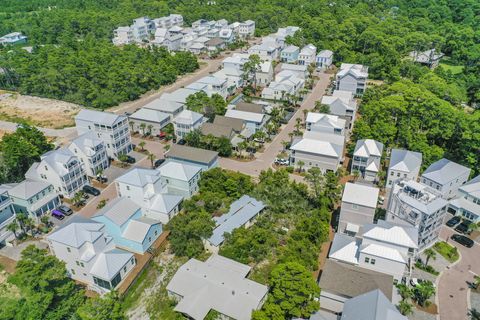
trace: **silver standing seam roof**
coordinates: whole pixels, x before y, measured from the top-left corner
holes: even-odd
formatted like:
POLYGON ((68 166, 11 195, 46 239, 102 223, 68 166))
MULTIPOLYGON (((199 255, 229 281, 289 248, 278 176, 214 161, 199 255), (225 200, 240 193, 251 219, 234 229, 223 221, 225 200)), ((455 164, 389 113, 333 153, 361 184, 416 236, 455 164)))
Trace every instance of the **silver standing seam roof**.
POLYGON ((212 245, 217 246, 224 242, 224 233, 231 233, 235 229, 245 225, 247 222, 258 214, 266 207, 264 203, 253 198, 247 195, 243 195, 242 197, 231 204, 229 212, 219 217, 213 217, 216 223, 216 227, 213 231, 212 236, 208 240, 212 245))
POLYGON ((137 211, 141 209, 137 204, 130 199, 125 197, 120 197, 114 199, 107 203, 107 205, 96 213, 93 218, 101 216, 104 216, 110 220, 116 225, 121 226, 127 222, 137 211))
POLYGON ((15 197, 21 199, 27 200, 34 196, 43 190, 48 188, 51 184, 45 181, 38 181, 27 179, 15 185, 8 189, 9 196, 15 197))
POLYGON ((403 316, 379 289, 371 291, 347 300, 344 304, 341 320, 407 320, 407 317, 403 316))
POLYGON ((161 179, 160 172, 154 169, 147 169, 143 168, 135 167, 116 179, 115 181, 119 183, 123 183, 128 185, 132 185, 136 186, 143 187, 148 184, 153 184, 161 179))
POLYGON ((389 169, 405 172, 419 172, 422 162, 422 153, 407 150, 397 149, 392 149, 390 160, 389 169))
POLYGON ((422 177, 433 181, 441 185, 444 185, 461 176, 465 174, 469 175, 471 170, 471 169, 449 160, 444 158, 432 164, 423 172, 422 177))
POLYGON ((127 117, 123 115, 118 115, 113 113, 107 112, 96 111, 96 110, 83 109, 75 116, 75 120, 82 120, 96 123, 103 124, 107 126, 112 126, 116 123, 123 120, 127 117))
POLYGON ((75 216, 64 225, 51 234, 47 236, 47 240, 58 242, 71 247, 78 248, 82 246, 85 242, 89 242, 93 243, 100 237, 104 235, 103 228, 104 228, 104 224, 95 221, 91 219, 84 218, 79 216, 75 216))

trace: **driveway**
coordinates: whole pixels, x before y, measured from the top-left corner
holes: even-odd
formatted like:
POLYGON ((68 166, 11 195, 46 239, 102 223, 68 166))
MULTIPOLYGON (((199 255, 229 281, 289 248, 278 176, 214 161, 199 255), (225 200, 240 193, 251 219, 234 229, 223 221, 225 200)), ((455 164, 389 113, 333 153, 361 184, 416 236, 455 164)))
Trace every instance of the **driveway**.
POLYGON ((444 271, 439 278, 438 289, 438 299, 440 320, 463 320, 468 319, 467 315, 469 304, 469 291, 467 282, 473 282, 475 274, 480 274, 480 247, 477 243, 471 248, 467 248, 449 239, 451 235, 457 233, 444 225, 441 230, 440 237, 443 241, 448 239, 448 243, 457 247, 461 257, 459 262, 444 271))
POLYGON ((295 119, 299 117, 303 120, 303 110, 307 109, 311 109, 315 106, 315 102, 321 99, 330 82, 331 75, 323 73, 319 73, 319 80, 311 92, 306 97, 301 105, 286 125, 282 127, 280 132, 266 148, 264 152, 258 155, 258 158, 252 161, 239 161, 228 158, 222 158, 219 160, 219 164, 222 168, 243 173, 252 176, 258 176, 260 172, 269 168, 270 168, 275 158, 283 149, 282 141, 286 141, 290 140, 289 133, 294 131, 296 122, 295 119))

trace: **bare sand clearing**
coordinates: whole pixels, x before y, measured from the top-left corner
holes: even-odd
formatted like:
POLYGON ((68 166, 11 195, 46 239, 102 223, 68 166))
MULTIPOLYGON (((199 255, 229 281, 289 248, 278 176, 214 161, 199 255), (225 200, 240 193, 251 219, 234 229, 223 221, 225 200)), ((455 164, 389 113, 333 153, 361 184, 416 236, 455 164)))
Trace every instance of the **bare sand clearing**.
POLYGON ((43 98, 24 95, 12 92, 0 91, 0 120, 13 122, 17 122, 23 119, 34 125, 41 127, 48 128, 58 129, 74 125, 74 116, 80 111, 81 107, 75 104, 52 99, 43 98))

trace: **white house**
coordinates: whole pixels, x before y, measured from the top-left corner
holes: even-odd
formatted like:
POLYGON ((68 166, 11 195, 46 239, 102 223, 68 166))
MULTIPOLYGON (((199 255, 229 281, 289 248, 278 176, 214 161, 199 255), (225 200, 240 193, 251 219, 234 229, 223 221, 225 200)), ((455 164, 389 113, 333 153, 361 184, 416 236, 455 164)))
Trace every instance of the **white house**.
POLYGON ((211 310, 217 311, 222 319, 228 319, 247 320, 251 319, 252 311, 260 309, 266 299, 268 288, 247 278, 251 267, 215 254, 203 262, 192 258, 178 269, 166 288, 170 297, 179 302, 173 309, 191 319, 198 320, 203 320, 211 310))
POLYGON ((301 79, 307 79, 308 74, 308 70, 306 65, 299 65, 287 63, 282 63, 280 66, 280 70, 283 71, 288 71, 291 73, 295 74, 295 76, 301 79))
POLYGON ((316 64, 318 69, 327 69, 332 65, 333 61, 333 52, 329 50, 323 50, 319 52, 316 57, 316 64))
POLYGON ((357 107, 356 102, 353 98, 353 93, 348 91, 334 90, 332 96, 323 96, 321 102, 323 104, 329 107, 329 114, 336 115, 348 121, 346 123, 346 128, 351 129, 355 120, 357 107))
POLYGON ((136 260, 133 253, 120 249, 116 248, 112 237, 106 233, 105 225, 89 219, 82 218, 75 216, 68 223, 62 226, 51 234, 47 236, 48 243, 52 254, 65 263, 68 274, 73 279, 79 281, 88 285, 88 288, 101 293, 105 293, 117 288, 122 281, 136 265, 136 260))
POLYGON ((248 21, 241 22, 239 26, 238 32, 240 37, 245 39, 246 38, 253 37, 255 33, 255 22, 251 20, 246 20, 248 21))
POLYGON ((376 208, 379 194, 379 189, 377 188, 361 184, 348 182, 345 186, 343 193, 338 227, 337 232, 340 233, 345 233, 352 236, 356 235, 362 226, 373 223, 376 208))
POLYGON ((171 120, 181 112, 184 110, 184 103, 175 101, 172 101, 167 99, 168 95, 166 96, 162 95, 162 97, 154 100, 146 104, 142 109, 149 109, 164 113, 170 115, 170 120, 171 120))
POLYGON ((300 30, 300 27, 296 26, 289 26, 282 28, 278 28, 277 32, 276 33, 272 35, 276 40, 276 41, 280 46, 281 48, 285 47, 285 42, 287 37, 292 37, 294 36, 296 32, 300 30))
POLYGON ((407 150, 397 149, 392 149, 390 159, 389 168, 387 174, 387 178, 386 187, 389 188, 392 186, 394 181, 400 179, 410 179, 416 181, 421 167, 422 161, 422 153, 407 150))
POLYGON ((316 52, 317 48, 312 44, 307 44, 309 45, 304 46, 300 52, 299 54, 298 61, 299 64, 308 66, 309 65, 316 62, 316 52))
POLYGON ((350 64, 342 63, 339 71, 336 76, 336 89, 339 90, 349 91, 356 95, 361 95, 365 92, 367 84, 366 84, 368 77, 368 67, 362 65, 356 64, 350 64))
POLYGON ((158 169, 166 187, 166 189, 169 194, 178 195, 189 198, 198 191, 198 183, 202 169, 201 167, 169 159, 161 166, 158 169))
POLYGON ((224 98, 225 99, 228 95, 227 81, 226 79, 222 79, 212 76, 206 76, 196 81, 196 83, 199 83, 207 86, 207 90, 206 93, 210 96, 213 94, 218 94, 224 98))
POLYGON ((153 136, 157 136, 161 134, 163 128, 169 124, 171 119, 171 114, 156 110, 152 109, 145 108, 141 108, 129 116, 129 124, 134 132, 139 132, 145 135, 146 134, 153 136))
POLYGON ((450 201, 448 211, 453 214, 458 215, 475 223, 480 222, 480 175, 466 183, 459 188, 457 197, 450 201))
POLYGON ((434 48, 423 52, 414 51, 410 52, 409 56, 412 60, 416 62, 427 66, 432 69, 436 68, 438 66, 441 59, 444 55, 443 53, 438 51, 434 48))
POLYGON ((470 175, 471 169, 454 162, 444 158, 430 165, 423 173, 420 180, 423 184, 427 185, 436 190, 447 200, 456 196, 458 188, 464 184, 468 179, 470 175))
POLYGON ((8 229, 8 225, 15 221, 16 216, 15 215, 15 211, 12 202, 12 200, 9 195, 8 191, 11 187, 5 187, 5 185, 1 185, 0 188, 0 243, 3 247, 4 243, 14 237, 13 233, 8 229))
POLYGON ((360 173, 361 177, 368 181, 375 181, 377 177, 378 173, 381 169, 381 160, 383 149, 383 144, 375 140, 371 139, 361 139, 357 141, 356 146, 354 150, 353 155, 351 170, 352 172, 357 171, 360 173))
POLYGON ((301 167, 307 170, 314 167, 318 168, 324 173, 328 171, 336 171, 339 167, 341 165, 345 140, 343 136, 321 132, 305 132, 302 138, 298 138, 294 140, 290 148, 290 165, 297 167, 301 167))
POLYGON ((184 110, 175 117, 173 121, 175 133, 178 139, 182 139, 189 133, 195 130, 195 129, 199 129, 204 121, 202 114, 189 110, 184 110))
POLYGON ((351 320, 355 319, 368 320, 408 320, 408 317, 402 315, 394 304, 378 289, 356 296, 346 301, 344 305, 342 315, 340 320, 351 320))
POLYGON ((379 219, 378 224, 367 224, 362 227, 356 238, 345 234, 337 233, 332 243, 329 254, 330 259, 359 266, 364 268, 373 270, 391 275, 396 279, 400 281, 405 276, 409 275, 410 266, 414 261, 415 254, 418 247, 418 232, 414 227, 395 225, 379 219))
POLYGON ((182 163, 196 167, 200 167, 202 171, 208 170, 217 166, 218 164, 218 152, 214 151, 177 144, 173 144, 166 154, 165 152, 165 158, 173 160, 177 162, 182 163))
POLYGON ((297 73, 286 70, 284 70, 279 73, 275 76, 275 81, 271 82, 268 86, 262 90, 262 98, 266 99, 277 100, 284 100, 288 98, 288 95, 297 95, 304 86, 305 80, 301 78, 297 77, 297 73))
POLYGON ((184 197, 167 193, 167 186, 166 182, 162 177, 160 171, 152 169, 133 168, 115 180, 118 197, 125 197, 130 199, 141 207, 146 216, 160 221, 165 224, 174 216, 179 212, 181 203, 184 197))
POLYGON ((105 143, 107 150, 107 155, 112 158, 117 159, 120 154, 128 154, 132 149, 129 125, 127 116, 114 114, 113 113, 82 109, 75 117, 76 128, 79 135, 89 132, 93 132, 105 143))
POLYGON ((73 198, 75 194, 88 184, 88 179, 82 163, 77 156, 73 154, 73 152, 65 148, 61 148, 56 150, 50 151, 42 155, 40 162, 35 162, 28 170, 25 175, 25 179, 30 179, 38 181, 46 181, 53 185, 56 192, 67 198, 73 198))
POLYGON ((397 180, 392 187, 389 198, 386 220, 398 224, 408 225, 417 228, 418 232, 418 245, 420 251, 434 244, 437 240, 445 216, 448 203, 436 190, 430 187, 412 180, 397 180))
POLYGON ((257 44, 252 46, 248 49, 248 54, 254 54, 258 55, 262 59, 266 59, 275 60, 278 58, 279 54, 278 47, 274 44, 270 42, 262 42, 261 44, 257 44))
POLYGON ((229 44, 235 42, 236 39, 235 34, 233 30, 229 28, 221 28, 218 35, 220 39, 222 39, 225 43, 229 44))
POLYGON ((75 138, 69 145, 68 148, 74 155, 78 157, 83 165, 86 174, 91 177, 96 177, 98 173, 109 167, 110 163, 107 155, 105 143, 96 136, 94 132, 87 132, 75 138))
POLYGON ((253 132, 257 131, 262 130, 268 121, 269 117, 268 115, 251 112, 235 110, 230 109, 226 112, 225 116, 231 118, 240 119, 244 121, 246 128, 249 128, 253 132))
POLYGON ((0 37, 0 44, 5 45, 12 45, 22 43, 26 43, 27 41, 27 37, 20 32, 13 32, 0 37))
POLYGON ((121 26, 114 30, 114 36, 112 40, 115 46, 116 45, 122 45, 131 44, 135 42, 135 38, 134 37, 132 28, 129 26, 121 26))
POLYGON ((262 61, 258 69, 255 73, 256 80, 256 84, 260 86, 267 86, 273 80, 274 74, 273 65, 271 61, 272 60, 264 60, 266 61, 262 61))
POLYGON ((342 119, 338 116, 320 113, 308 112, 306 119, 306 131, 314 131, 342 135, 342 137, 345 133, 345 124, 346 120, 342 119))

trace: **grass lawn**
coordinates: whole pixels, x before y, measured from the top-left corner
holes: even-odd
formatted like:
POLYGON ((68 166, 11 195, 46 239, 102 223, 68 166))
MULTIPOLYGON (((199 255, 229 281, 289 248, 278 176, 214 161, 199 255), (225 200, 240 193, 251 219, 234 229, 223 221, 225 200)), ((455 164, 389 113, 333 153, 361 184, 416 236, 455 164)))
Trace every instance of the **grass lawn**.
POLYGON ((453 246, 443 241, 436 243, 433 248, 441 255, 450 262, 452 263, 458 260, 459 258, 458 250, 453 246))
POLYGON ((452 74, 459 74, 463 72, 463 68, 465 68, 461 65, 453 65, 442 63, 438 64, 443 68, 448 71, 448 70, 452 72, 452 74))

